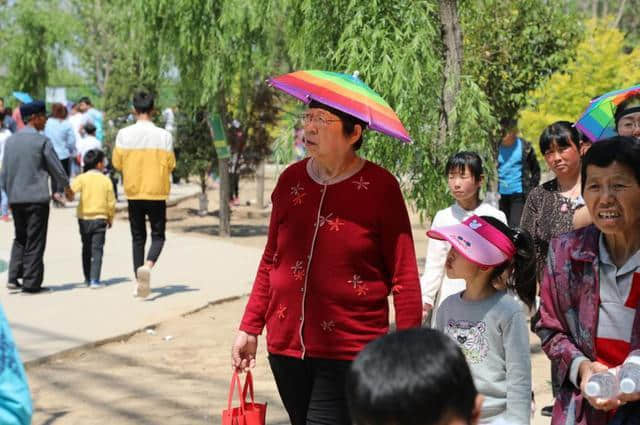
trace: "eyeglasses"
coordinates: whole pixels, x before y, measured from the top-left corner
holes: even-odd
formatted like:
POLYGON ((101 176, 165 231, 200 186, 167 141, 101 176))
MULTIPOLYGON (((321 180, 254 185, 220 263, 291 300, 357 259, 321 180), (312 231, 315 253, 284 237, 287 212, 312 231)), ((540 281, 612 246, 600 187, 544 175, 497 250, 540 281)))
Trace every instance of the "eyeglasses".
POLYGON ((335 122, 342 121, 339 119, 328 119, 320 115, 316 116, 306 113, 300 116, 300 120, 303 125, 308 125, 314 123, 319 127, 323 127, 327 126, 331 122, 335 122))
POLYGON ((620 129, 631 130, 640 129, 640 120, 638 121, 634 121, 628 120, 626 121, 622 121, 619 125, 620 129))

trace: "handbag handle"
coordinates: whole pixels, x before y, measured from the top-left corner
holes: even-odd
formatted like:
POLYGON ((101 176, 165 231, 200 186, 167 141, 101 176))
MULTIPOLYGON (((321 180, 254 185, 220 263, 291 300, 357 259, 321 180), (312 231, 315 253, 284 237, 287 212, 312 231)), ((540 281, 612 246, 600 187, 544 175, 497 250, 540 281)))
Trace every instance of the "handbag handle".
POLYGON ((249 371, 248 370, 246 377, 244 386, 242 394, 242 398, 245 403, 246 403, 247 390, 249 390, 250 398, 251 396, 251 403, 255 405, 254 396, 253 381, 251 372, 249 371))
POLYGON ((228 399, 228 410, 231 410, 232 401, 234 388, 237 384, 238 395, 240 399, 240 408, 243 415, 245 411, 245 399, 241 393, 241 383, 237 371, 234 371, 231 382, 229 394, 228 399))

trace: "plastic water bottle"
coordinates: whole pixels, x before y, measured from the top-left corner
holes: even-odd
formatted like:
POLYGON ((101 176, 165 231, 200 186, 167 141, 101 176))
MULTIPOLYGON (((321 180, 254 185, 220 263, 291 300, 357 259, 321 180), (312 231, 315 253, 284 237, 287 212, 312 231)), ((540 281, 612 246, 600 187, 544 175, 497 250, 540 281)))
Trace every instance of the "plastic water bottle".
POLYGON ((618 379, 616 375, 610 371, 605 371, 603 372, 595 373, 591 375, 586 385, 585 390, 586 394, 591 397, 605 399, 612 399, 618 395, 619 390, 618 383, 618 379))
POLYGON ((629 355, 621 367, 618 373, 619 384, 621 392, 627 394, 636 392, 640 392, 640 350, 634 350, 629 355))

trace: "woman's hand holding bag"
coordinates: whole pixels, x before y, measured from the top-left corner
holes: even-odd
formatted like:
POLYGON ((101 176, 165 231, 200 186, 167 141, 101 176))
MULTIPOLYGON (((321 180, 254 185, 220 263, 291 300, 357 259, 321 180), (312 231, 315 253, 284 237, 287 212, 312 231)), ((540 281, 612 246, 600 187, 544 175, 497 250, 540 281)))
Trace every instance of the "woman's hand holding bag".
POLYGON ((237 371, 234 371, 231 382, 228 400, 228 408, 222 412, 222 425, 265 425, 266 411, 267 403, 261 404, 254 401, 253 381, 251 372, 247 372, 244 387, 241 393, 241 385, 239 376, 237 371), (240 401, 240 407, 231 407, 234 389, 237 385, 237 390, 240 401), (247 390, 252 398, 250 403, 246 402, 247 390))

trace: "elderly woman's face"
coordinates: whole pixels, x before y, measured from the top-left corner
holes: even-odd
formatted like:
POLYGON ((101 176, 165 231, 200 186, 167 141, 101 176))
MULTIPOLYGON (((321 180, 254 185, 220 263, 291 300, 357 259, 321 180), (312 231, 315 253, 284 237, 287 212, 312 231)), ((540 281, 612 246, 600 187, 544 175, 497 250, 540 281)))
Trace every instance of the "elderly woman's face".
POLYGON ((310 156, 315 157, 331 157, 345 153, 352 150, 350 140, 343 134, 343 126, 341 120, 335 115, 328 111, 318 108, 310 108, 304 114, 302 120, 304 131, 304 137, 305 145, 310 156))
POLYGON ((633 137, 640 140, 640 112, 636 112, 624 116, 620 119, 617 126, 618 134, 621 136, 626 136, 633 137))
POLYGON ((626 166, 615 161, 607 167, 600 167, 593 165, 587 166, 587 174, 583 196, 587 207, 595 225, 605 234, 633 232, 639 231, 640 219, 640 188, 632 170, 626 166))

